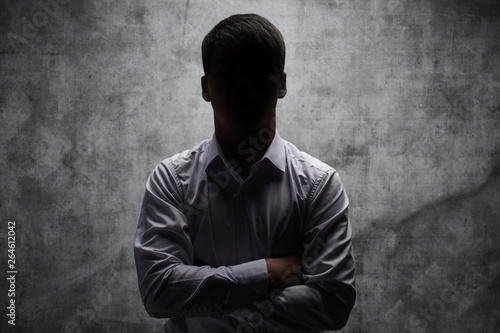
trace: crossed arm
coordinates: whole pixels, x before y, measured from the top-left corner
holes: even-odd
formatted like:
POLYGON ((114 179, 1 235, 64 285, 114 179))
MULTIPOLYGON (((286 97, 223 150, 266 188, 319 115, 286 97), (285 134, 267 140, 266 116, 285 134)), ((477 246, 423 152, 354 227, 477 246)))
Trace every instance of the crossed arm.
POLYGON ((232 266, 211 267, 194 265, 194 254, 187 227, 188 223, 181 206, 182 199, 174 185, 163 180, 170 171, 165 167, 161 172, 155 171, 148 181, 135 241, 135 254, 141 295, 147 311, 152 317, 171 318, 206 316, 230 316, 236 319, 243 325, 248 325, 252 328, 264 328, 270 331, 338 329, 345 325, 355 300, 354 281, 354 265, 351 252, 351 235, 347 214, 348 201, 337 174, 332 172, 322 181, 310 203, 311 215, 303 236, 303 257, 294 256, 260 259, 232 266))

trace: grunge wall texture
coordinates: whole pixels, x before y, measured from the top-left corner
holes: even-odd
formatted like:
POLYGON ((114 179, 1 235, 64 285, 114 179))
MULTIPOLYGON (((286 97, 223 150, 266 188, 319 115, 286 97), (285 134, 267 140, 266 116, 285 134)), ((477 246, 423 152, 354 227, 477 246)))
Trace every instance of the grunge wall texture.
POLYGON ((281 29, 287 44, 288 95, 278 103, 278 126, 281 136, 338 169, 350 197, 357 273, 358 299, 345 332, 499 332, 500 309, 500 1, 426 0, 218 1, 4 0, 0 2, 0 190, 1 332, 160 332, 163 321, 149 318, 142 307, 136 281, 132 243, 147 176, 159 161, 212 135, 212 107, 201 99, 200 78, 202 74, 200 46, 203 37, 218 21, 234 13, 255 12, 267 17, 281 29), (7 221, 16 221, 16 327, 7 326, 7 221))

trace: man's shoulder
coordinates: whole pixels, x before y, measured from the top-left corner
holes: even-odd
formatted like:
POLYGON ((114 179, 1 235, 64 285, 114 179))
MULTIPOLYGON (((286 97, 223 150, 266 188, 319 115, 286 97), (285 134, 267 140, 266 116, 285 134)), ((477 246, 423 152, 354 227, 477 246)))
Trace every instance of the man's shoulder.
POLYGON ((290 167, 303 169, 305 171, 309 172, 322 174, 335 172, 336 170, 331 166, 317 158, 299 149, 292 143, 283 139, 288 160, 289 158, 289 163, 290 167))
POLYGON ((193 173, 202 170, 200 167, 205 159, 207 150, 210 143, 210 139, 206 139, 193 147, 175 154, 161 161, 155 168, 156 171, 161 171, 160 174, 164 177, 166 172, 178 179, 188 179, 194 176, 193 173))
POLYGON ((210 139, 206 139, 189 149, 184 150, 164 159, 161 163, 162 164, 178 166, 182 167, 183 166, 192 165, 194 161, 199 161, 201 160, 209 145, 211 140, 210 139))

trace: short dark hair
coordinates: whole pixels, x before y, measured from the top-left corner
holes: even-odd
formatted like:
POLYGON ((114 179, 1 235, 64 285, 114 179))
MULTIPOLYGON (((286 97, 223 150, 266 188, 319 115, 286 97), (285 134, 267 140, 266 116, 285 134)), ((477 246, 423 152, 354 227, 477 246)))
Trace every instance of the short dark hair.
POLYGON ((205 37, 202 43, 202 57, 204 72, 207 73, 208 65, 213 52, 217 47, 234 46, 232 47, 247 46, 251 46, 269 51, 279 59, 280 74, 284 74, 285 56, 286 53, 284 40, 280 31, 270 21, 263 17, 256 14, 238 14, 229 17, 218 23, 205 37))

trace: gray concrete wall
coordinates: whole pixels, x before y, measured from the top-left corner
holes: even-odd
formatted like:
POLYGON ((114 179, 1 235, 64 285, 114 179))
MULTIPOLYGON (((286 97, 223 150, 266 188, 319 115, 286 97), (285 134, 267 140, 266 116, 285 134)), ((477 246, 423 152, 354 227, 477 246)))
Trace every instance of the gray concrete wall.
POLYGON ((499 332, 500 264, 498 240, 500 236, 500 2, 491 0, 257 1, 147 1, 1 0, 0 5, 0 202, 1 332, 161 332, 161 321, 147 317, 138 295, 132 251, 132 243, 147 175, 160 160, 211 136, 213 130, 211 107, 201 99, 200 78, 202 74, 199 47, 204 34, 219 20, 233 13, 255 12, 266 16, 282 30, 287 43, 288 96, 278 105, 278 125, 281 136, 338 169, 350 196, 357 272, 358 299, 345 332, 499 332), (7 326, 7 221, 16 221, 16 327, 7 326))

